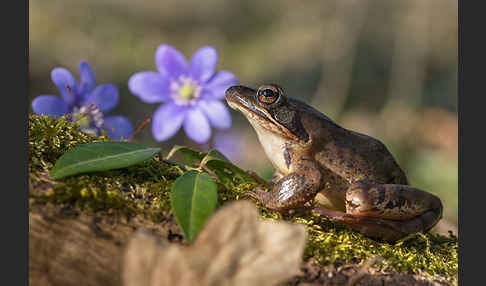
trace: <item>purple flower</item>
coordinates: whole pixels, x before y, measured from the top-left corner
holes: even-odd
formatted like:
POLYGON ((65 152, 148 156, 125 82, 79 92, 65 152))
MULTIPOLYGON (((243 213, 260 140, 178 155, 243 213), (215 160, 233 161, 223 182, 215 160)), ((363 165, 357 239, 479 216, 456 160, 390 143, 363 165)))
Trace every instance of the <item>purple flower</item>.
POLYGON ((114 108, 118 103, 119 95, 117 87, 112 84, 104 84, 96 87, 95 77, 92 69, 85 61, 81 61, 79 65, 80 71, 80 80, 79 84, 73 76, 67 69, 58 67, 52 70, 51 75, 52 80, 59 90, 61 97, 50 95, 42 95, 35 98, 32 102, 32 107, 35 113, 59 117, 65 114, 71 113, 71 120, 79 122, 81 131, 90 134, 101 135, 101 129, 106 130, 109 137, 116 139, 125 138, 129 138, 133 131, 132 125, 128 119, 122 116, 105 116, 104 114, 114 108))
POLYGON ((128 83, 130 91, 146 103, 154 103, 165 102, 156 111, 152 120, 152 131, 154 138, 158 141, 163 141, 175 135, 182 125, 188 137, 200 144, 207 142, 211 135, 211 126, 220 129, 228 129, 231 125, 231 116, 224 103, 220 100, 224 98, 224 93, 227 88, 237 83, 236 77, 228 71, 215 71, 218 58, 216 50, 211 47, 202 47, 194 54, 189 64, 183 55, 173 47, 164 44, 159 46, 155 55, 155 63, 159 72, 140 72, 131 76, 128 83))
POLYGON ((243 139, 239 134, 232 132, 231 133, 225 132, 219 132, 213 137, 212 144, 212 148, 216 149, 228 158, 232 163, 238 162, 240 158, 243 151, 242 149, 243 147, 242 141, 243 139))

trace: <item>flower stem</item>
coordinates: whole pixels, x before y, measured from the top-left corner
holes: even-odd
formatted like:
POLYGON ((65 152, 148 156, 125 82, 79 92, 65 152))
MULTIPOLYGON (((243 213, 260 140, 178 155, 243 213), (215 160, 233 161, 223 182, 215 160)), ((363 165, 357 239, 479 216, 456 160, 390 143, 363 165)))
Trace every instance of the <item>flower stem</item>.
POLYGON ((132 134, 127 140, 129 142, 131 142, 133 138, 145 128, 151 120, 149 117, 148 119, 144 120, 140 125, 132 134))

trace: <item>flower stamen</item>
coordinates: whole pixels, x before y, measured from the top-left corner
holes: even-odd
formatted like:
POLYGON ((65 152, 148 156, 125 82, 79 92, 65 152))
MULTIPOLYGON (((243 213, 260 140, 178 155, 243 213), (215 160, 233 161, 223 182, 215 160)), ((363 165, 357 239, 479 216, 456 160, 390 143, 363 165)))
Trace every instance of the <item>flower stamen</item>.
POLYGON ((198 82, 189 77, 182 75, 178 79, 171 81, 170 88, 171 93, 171 97, 177 105, 191 105, 195 104, 197 100, 200 96, 202 88, 198 82))
POLYGON ((83 106, 79 108, 78 107, 74 107, 72 114, 73 121, 77 122, 80 126, 81 131, 85 133, 90 134, 97 135, 98 129, 102 127, 104 122, 104 117, 102 112, 92 103, 87 106, 83 106))
POLYGON ((182 98, 187 99, 191 99, 193 97, 194 89, 191 85, 187 84, 185 84, 179 89, 179 93, 182 98))
POLYGON ((72 92, 71 88, 67 83, 66 88, 68 91, 68 97, 71 96, 71 92, 72 92))

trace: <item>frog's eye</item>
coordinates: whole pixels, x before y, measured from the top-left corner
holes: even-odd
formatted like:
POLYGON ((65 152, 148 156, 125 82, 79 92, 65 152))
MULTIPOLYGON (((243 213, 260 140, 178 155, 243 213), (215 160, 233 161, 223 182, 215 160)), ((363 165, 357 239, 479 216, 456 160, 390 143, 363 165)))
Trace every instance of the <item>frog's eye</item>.
POLYGON ((278 98, 280 94, 277 88, 266 87, 258 90, 257 95, 259 101, 266 104, 271 104, 275 102, 278 98))

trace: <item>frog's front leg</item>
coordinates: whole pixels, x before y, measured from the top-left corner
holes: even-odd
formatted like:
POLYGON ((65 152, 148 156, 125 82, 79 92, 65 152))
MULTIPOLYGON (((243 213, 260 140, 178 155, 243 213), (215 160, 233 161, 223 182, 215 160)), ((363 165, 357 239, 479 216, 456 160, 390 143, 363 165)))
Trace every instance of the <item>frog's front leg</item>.
POLYGON ((281 179, 285 176, 284 175, 277 171, 276 171, 273 175, 271 179, 271 181, 274 185, 275 184, 281 179))
POLYGON ((443 206, 439 198, 431 194, 407 185, 387 184, 375 184, 363 181, 352 184, 346 192, 346 213, 322 208, 314 208, 317 212, 333 221, 347 225, 356 230, 368 236, 389 241, 394 241, 404 237, 409 234, 419 232, 425 232, 431 229, 442 217, 443 206))
POLYGON ((313 161, 309 159, 301 159, 292 165, 290 172, 286 175, 282 175, 280 179, 273 181, 270 192, 266 192, 258 188, 247 194, 251 197, 262 203, 266 208, 283 213, 303 207, 305 203, 313 199, 320 189, 321 185, 321 174, 318 165, 313 161))

